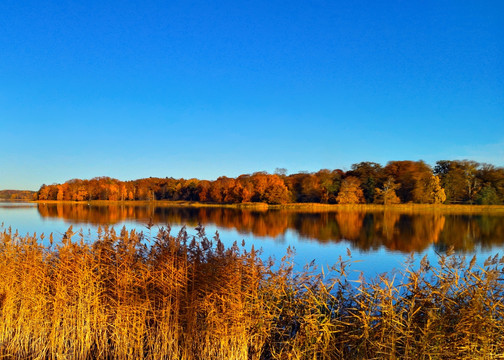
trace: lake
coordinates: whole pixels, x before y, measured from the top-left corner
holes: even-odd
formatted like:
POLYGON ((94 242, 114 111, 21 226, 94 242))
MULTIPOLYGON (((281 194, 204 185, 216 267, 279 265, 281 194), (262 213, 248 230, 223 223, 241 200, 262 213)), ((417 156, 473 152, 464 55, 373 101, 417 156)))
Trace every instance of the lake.
POLYGON ((165 206, 124 204, 118 205, 89 205, 85 203, 37 203, 3 202, 0 206, 0 221, 7 227, 18 230, 20 235, 45 233, 47 240, 49 233, 53 233, 56 240, 60 239, 71 224, 75 233, 82 229, 86 239, 93 241, 97 228, 107 226, 119 229, 123 227, 143 231, 147 238, 156 236, 157 228, 170 226, 174 235, 185 225, 189 235, 195 235, 198 224, 203 224, 210 239, 217 230, 224 245, 231 246, 234 241, 241 243, 244 239, 247 250, 252 246, 263 251, 263 258, 273 257, 279 259, 285 254, 288 246, 294 247, 296 254, 294 258, 297 269, 314 260, 319 265, 332 265, 341 257, 347 259, 347 249, 351 251, 355 278, 360 270, 369 278, 381 273, 401 269, 411 253, 415 255, 416 263, 425 255, 433 262, 452 245, 456 253, 470 256, 477 255, 480 265, 489 256, 504 252, 504 213, 451 213, 436 211, 408 212, 395 210, 365 211, 342 209, 330 211, 288 210, 257 210, 205 207, 169 207, 165 206), (148 223, 155 224, 149 230, 148 223))

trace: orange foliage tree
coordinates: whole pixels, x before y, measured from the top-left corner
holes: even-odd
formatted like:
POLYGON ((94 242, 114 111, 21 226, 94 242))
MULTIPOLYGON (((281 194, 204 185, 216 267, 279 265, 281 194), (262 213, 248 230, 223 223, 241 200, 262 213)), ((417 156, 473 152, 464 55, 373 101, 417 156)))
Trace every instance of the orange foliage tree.
POLYGON ((360 187, 360 181, 357 177, 349 176, 342 181, 341 187, 336 200, 340 204, 359 204, 364 203, 364 198, 363 191, 360 187))
POLYGON ((423 184, 429 179, 432 174, 432 169, 422 161, 390 161, 384 169, 385 174, 394 178, 396 182, 400 183, 401 187, 397 190, 397 194, 403 203, 410 202, 417 202, 421 203, 425 202, 428 197, 426 190, 423 184))

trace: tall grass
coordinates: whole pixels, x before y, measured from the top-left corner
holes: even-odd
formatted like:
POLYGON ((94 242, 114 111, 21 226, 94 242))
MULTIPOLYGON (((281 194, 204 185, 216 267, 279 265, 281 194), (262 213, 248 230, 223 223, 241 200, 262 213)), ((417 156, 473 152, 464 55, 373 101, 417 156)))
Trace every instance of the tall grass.
POLYGON ((152 238, 145 238, 143 234, 123 229, 119 234, 112 229, 99 230, 96 242, 85 241, 84 234, 74 234, 71 227, 56 245, 51 237, 49 246, 41 246, 43 236, 20 236, 9 229, 0 233, 0 356, 7 358, 50 359, 248 359, 495 359, 504 357, 503 259, 490 257, 482 268, 455 255, 440 256, 437 264, 429 264, 425 258, 416 269, 408 262, 402 273, 394 277, 385 274, 369 282, 362 278, 356 283, 349 282, 347 274, 353 264, 350 257, 341 260, 327 272, 308 266, 301 272, 294 272, 289 252, 278 264, 263 261, 254 249, 247 251, 236 244, 226 249, 217 236, 209 240, 201 226, 196 237, 189 237, 184 229, 175 237, 165 228, 152 238))

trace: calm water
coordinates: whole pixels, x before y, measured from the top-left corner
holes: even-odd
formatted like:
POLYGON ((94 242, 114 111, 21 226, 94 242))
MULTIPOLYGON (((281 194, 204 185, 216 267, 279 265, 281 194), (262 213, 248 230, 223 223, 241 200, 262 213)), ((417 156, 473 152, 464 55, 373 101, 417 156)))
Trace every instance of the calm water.
POLYGON ((504 252, 504 214, 480 214, 402 213, 394 211, 370 212, 353 211, 307 212, 280 210, 256 211, 219 208, 187 208, 123 205, 51 204, 17 203, 0 203, 0 221, 7 227, 19 230, 20 235, 31 234, 54 233, 55 239, 59 239, 69 226, 73 225, 74 231, 82 229, 87 238, 92 240, 98 226, 107 226, 133 228, 143 231, 147 236, 155 236, 157 227, 170 225, 174 235, 186 224, 189 235, 196 234, 194 228, 200 223, 205 226, 207 234, 211 238, 218 230, 221 240, 227 245, 245 240, 246 247, 263 248, 263 258, 271 256, 280 260, 289 245, 296 249, 295 261, 298 267, 315 260, 318 265, 329 265, 335 263, 339 257, 347 258, 347 249, 351 250, 353 260, 360 261, 352 267, 371 277, 379 273, 402 268, 409 254, 413 253, 417 261, 426 254, 434 262, 438 253, 444 253, 450 246, 454 246, 456 252, 470 256, 476 254, 481 263, 489 256, 504 252), (156 225, 150 230, 146 228, 150 220, 156 225))

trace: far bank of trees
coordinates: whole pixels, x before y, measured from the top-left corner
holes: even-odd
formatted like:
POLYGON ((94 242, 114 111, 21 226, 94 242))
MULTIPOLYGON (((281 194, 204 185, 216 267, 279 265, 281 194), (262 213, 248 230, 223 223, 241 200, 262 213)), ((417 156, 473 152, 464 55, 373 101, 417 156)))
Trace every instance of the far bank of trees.
POLYGON ((0 190, 0 200, 32 200, 37 196, 36 192, 27 190, 0 190))
POLYGON ((241 175, 236 178, 221 177, 213 181, 195 179, 149 178, 127 181, 122 181, 107 177, 99 177, 88 180, 72 179, 62 184, 42 185, 36 196, 37 200, 64 200, 79 201, 102 200, 124 201, 137 200, 180 200, 222 204, 231 203, 262 202, 271 204, 300 203, 361 204, 366 203, 389 204, 408 203, 437 204, 441 203, 454 204, 482 204, 487 205, 504 203, 504 168, 468 160, 446 160, 438 161, 433 169, 423 161, 406 161, 391 161, 385 166, 371 162, 363 162, 353 165, 349 171, 323 169, 313 173, 305 172, 287 175, 285 171, 277 171, 274 175, 263 172, 241 175))

